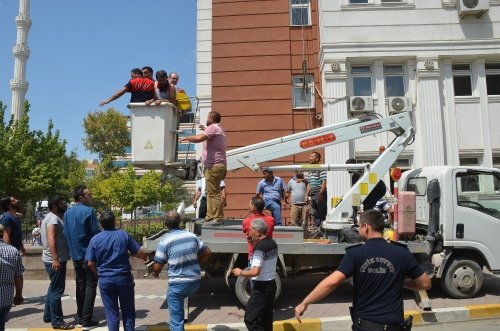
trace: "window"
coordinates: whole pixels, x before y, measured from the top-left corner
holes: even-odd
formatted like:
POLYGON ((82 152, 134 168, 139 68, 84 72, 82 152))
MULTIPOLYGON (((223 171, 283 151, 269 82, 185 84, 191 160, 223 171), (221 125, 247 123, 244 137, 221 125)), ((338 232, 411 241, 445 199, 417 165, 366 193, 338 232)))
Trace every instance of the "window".
POLYGON ((178 144, 178 151, 181 152, 194 152, 195 150, 195 145, 194 143, 188 144, 190 143, 180 143, 182 144, 178 144))
POLYGON ((371 66, 353 66, 351 69, 352 80, 353 92, 353 96, 372 96, 372 87, 371 66))
POLYGON ((461 166, 479 166, 479 158, 475 157, 460 157, 459 160, 461 166))
POLYGON ((403 65, 384 65, 384 77, 386 93, 386 97, 406 96, 405 95, 404 77, 403 70, 403 65))
POLYGON ((364 4, 368 3, 368 0, 350 0, 349 3, 352 4, 364 4))
POLYGON ((182 132, 179 133, 179 137, 186 137, 194 135, 196 135, 196 129, 183 129, 182 132))
POLYGON ((500 168, 500 156, 493 156, 493 167, 498 168, 500 168))
POLYGON ((130 154, 131 152, 131 146, 127 146, 125 147, 124 148, 124 153, 126 154, 130 154))
POLYGON ((472 77, 470 64, 453 64, 452 67, 453 77, 453 81, 455 96, 472 96, 472 77))
POLYGON ((500 95, 500 63, 489 63, 485 64, 486 77, 487 93, 489 95, 500 95))
POLYGON ((132 163, 129 161, 120 161, 114 160, 113 162, 112 160, 112 165, 117 168, 122 168, 126 167, 130 164, 132 163))
POLYGON ((290 25, 295 26, 304 26, 311 25, 311 21, 310 0, 290 0, 290 25))
POLYGON ((500 179, 498 175, 487 173, 469 173, 461 173, 457 175, 457 197, 458 205, 462 207, 470 208, 494 217, 500 219, 500 193, 496 186, 500 179))
POLYGON ((292 98, 293 108, 315 108, 314 101, 314 79, 312 75, 306 75, 306 80, 304 83, 304 75, 294 76, 292 78, 293 89, 293 93, 292 98))
POLYGON ((413 178, 409 178, 407 186, 407 191, 413 191, 418 196, 425 196, 426 194, 427 182, 427 178, 423 177, 417 177, 413 178))
POLYGON ((188 112, 183 114, 182 115, 180 119, 179 123, 192 123, 194 120, 194 113, 192 112, 188 112))

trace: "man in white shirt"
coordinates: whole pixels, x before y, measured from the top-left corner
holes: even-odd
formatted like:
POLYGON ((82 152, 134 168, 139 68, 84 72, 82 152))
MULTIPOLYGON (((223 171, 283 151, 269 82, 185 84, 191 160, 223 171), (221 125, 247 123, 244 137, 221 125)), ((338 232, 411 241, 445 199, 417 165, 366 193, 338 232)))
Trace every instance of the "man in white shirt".
MULTIPOLYGON (((204 176, 196 181, 196 189, 195 193, 193 197, 193 206, 197 211, 197 218, 202 218, 203 220, 206 216, 207 210, 207 202, 205 188, 206 185, 204 176), (198 208, 198 200, 200 200, 198 208)), ((226 189, 225 184, 223 179, 220 184, 221 204, 222 202, 223 207, 227 207, 226 194, 226 189)))

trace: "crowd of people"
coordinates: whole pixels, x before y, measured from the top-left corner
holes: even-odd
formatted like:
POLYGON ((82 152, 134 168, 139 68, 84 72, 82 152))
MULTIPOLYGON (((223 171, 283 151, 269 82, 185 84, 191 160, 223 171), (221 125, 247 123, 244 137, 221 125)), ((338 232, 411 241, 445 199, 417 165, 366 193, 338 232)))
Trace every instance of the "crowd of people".
MULTIPOLYGON (((121 311, 124 330, 134 330, 135 324, 134 284, 129 256, 144 259, 145 255, 138 244, 124 231, 115 228, 115 216, 108 210, 98 216, 91 206, 92 195, 88 187, 81 185, 74 189, 75 206, 67 210, 63 200, 58 195, 48 200, 48 211, 40 225, 40 233, 43 249, 42 260, 50 280, 46 298, 43 320, 55 329, 70 330, 76 325, 65 322, 60 300, 65 290, 67 262, 72 259, 75 275, 78 324, 86 331, 100 324, 92 319, 97 287, 100 291, 109 330, 118 331, 121 311)), ((327 277, 295 307, 296 318, 300 321, 309 305, 327 296, 346 279, 352 277, 354 286, 352 316, 353 330, 410 330, 412 320, 403 320, 402 287, 413 290, 430 289, 430 280, 408 249, 404 245, 388 243, 383 237, 385 222, 383 214, 375 209, 376 201, 370 209, 366 207, 359 219, 359 235, 366 244, 349 247, 337 270, 327 277)), ((249 330, 272 330, 274 300, 276 293, 276 277, 279 246, 272 238, 275 227, 282 224, 281 215, 282 201, 292 204, 292 220, 295 225, 305 224, 308 204, 315 225, 319 226, 326 216, 326 174, 323 170, 313 171, 306 177, 299 170, 286 186, 281 179, 267 170, 257 187, 257 195, 249 200, 249 215, 242 221, 242 230, 248 240, 248 267, 231 269, 234 276, 251 278, 251 294, 245 310, 244 321, 249 330), (265 208, 271 211, 272 216, 265 213, 265 208)), ((171 210, 166 216, 165 224, 169 231, 158 244, 152 268, 154 276, 158 276, 166 264, 168 269, 168 289, 167 296, 170 331, 184 330, 184 300, 196 292, 201 284, 201 264, 210 258, 211 250, 198 236, 181 228, 180 214, 171 210)), ((208 115, 206 126, 201 126, 201 134, 180 139, 203 144, 204 181, 200 183, 196 198, 206 199, 206 214, 201 224, 220 225, 224 221, 226 158, 226 135, 221 123, 221 115, 213 110, 208 115)), ((16 211, 17 199, 8 197, 0 200, 3 212, 0 227, 0 329, 3 329, 12 304, 22 304, 23 269, 21 255, 25 253, 19 216, 16 211)), ((310 164, 319 164, 322 156, 314 151, 309 158, 310 164)))
POLYGON ((101 107, 121 97, 126 93, 130 93, 130 103, 144 102, 148 105, 159 105, 163 102, 169 102, 176 105, 177 101, 176 96, 177 92, 185 92, 177 86, 180 77, 177 73, 173 72, 169 74, 164 70, 158 70, 155 75, 156 81, 153 77, 153 70, 150 66, 146 66, 141 69, 135 68, 131 70, 131 79, 121 89, 116 92, 109 98, 99 103, 101 107))

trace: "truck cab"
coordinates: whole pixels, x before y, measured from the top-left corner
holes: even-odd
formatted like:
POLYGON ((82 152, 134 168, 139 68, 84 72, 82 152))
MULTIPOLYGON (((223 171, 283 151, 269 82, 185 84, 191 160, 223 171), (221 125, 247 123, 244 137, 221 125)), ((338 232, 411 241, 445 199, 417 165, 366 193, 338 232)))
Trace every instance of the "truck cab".
POLYGON ((482 268, 486 267, 494 273, 500 273, 500 241, 498 237, 500 230, 500 170, 493 168, 449 166, 436 166, 418 169, 406 172, 402 177, 400 188, 404 191, 413 191, 416 195, 416 213, 417 233, 425 235, 427 239, 433 242, 433 254, 432 261, 436 269, 436 277, 441 279, 443 287, 450 296, 459 298, 472 296, 480 289, 482 282, 482 268))

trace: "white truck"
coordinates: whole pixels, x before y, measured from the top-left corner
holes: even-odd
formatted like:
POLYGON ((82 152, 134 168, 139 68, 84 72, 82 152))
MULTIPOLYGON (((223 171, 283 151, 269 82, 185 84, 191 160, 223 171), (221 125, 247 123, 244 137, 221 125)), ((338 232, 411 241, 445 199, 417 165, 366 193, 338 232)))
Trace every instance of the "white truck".
MULTIPOLYGON (((481 289, 484 266, 494 273, 500 273, 500 259, 494 252, 500 252, 500 241, 495 237, 500 231, 500 170, 496 169, 442 166, 417 169, 406 172, 401 180, 400 191, 414 191, 416 198, 416 231, 410 240, 404 242, 429 274, 440 279, 444 289, 449 296, 456 298, 468 298, 474 296, 481 289)), ((248 167, 255 171, 261 170, 260 163, 286 156, 387 131, 393 132, 396 136, 390 145, 372 164, 350 165, 300 165, 301 170, 349 170, 363 168, 364 174, 344 195, 338 204, 331 207, 322 228, 325 237, 330 239, 329 243, 304 241, 302 227, 275 227, 273 238, 278 242, 279 252, 278 297, 280 293, 280 277, 296 273, 331 271, 335 269, 345 252, 345 248, 353 244, 340 242, 342 230, 353 225, 353 206, 362 204, 379 181, 390 169, 401 153, 412 140, 415 133, 409 112, 403 112, 383 119, 372 115, 271 140, 227 152, 228 171, 248 167)), ((227 220, 224 226, 197 226, 194 220, 186 224, 189 230, 199 234, 214 254, 204 267, 208 275, 224 274, 227 284, 231 269, 235 266, 245 267, 247 250, 245 237, 241 229, 241 220, 227 220)), ((242 305, 248 300, 248 286, 246 277, 239 277, 234 288, 242 305)), ((159 234, 144 241, 146 251, 154 252, 159 241, 164 233, 159 234)), ((420 305, 425 309, 431 309, 425 293, 420 292, 420 305)), ((294 169, 298 166, 268 167, 274 171, 294 169)), ((144 145, 144 141, 134 142, 134 132, 131 147, 144 145)), ((169 168, 166 161, 157 168, 169 168)), ((133 120, 135 110, 131 107, 133 120)), ((133 126, 132 130, 142 130, 133 126)))

